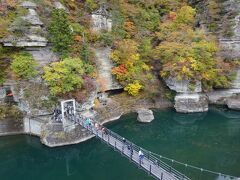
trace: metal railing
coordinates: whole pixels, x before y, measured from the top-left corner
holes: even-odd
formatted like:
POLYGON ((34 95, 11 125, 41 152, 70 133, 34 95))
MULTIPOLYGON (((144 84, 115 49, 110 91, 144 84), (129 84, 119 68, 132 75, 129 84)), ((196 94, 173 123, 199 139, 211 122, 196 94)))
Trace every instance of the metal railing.
MULTIPOLYGON (((108 137, 106 141, 103 137, 103 132, 100 131, 94 128, 96 127, 92 126, 86 126, 83 121, 87 120, 83 117, 77 117, 76 120, 76 122, 83 126, 83 127, 87 129, 97 136, 99 138, 100 138, 105 141, 109 144, 109 136, 110 136, 115 139, 115 141, 114 145, 116 150, 116 144, 122 143, 121 144, 126 146, 126 145, 131 147, 132 151, 138 152, 141 150, 145 156, 145 157, 149 162, 150 164, 149 169, 144 168, 149 174, 154 175, 151 171, 152 171, 152 165, 157 167, 169 174, 171 176, 176 178, 173 179, 186 180, 190 180, 190 178, 189 178, 172 167, 161 160, 155 155, 151 152, 139 146, 124 138, 118 134, 104 127, 107 133, 107 135, 108 137)), ((163 175, 163 174, 159 177, 154 177, 161 180, 163 180, 163 175)), ((123 154, 121 149, 117 149, 123 154)), ((95 123, 98 123, 94 121, 92 121, 95 123)), ((165 177, 164 179, 167 180, 165 177)))

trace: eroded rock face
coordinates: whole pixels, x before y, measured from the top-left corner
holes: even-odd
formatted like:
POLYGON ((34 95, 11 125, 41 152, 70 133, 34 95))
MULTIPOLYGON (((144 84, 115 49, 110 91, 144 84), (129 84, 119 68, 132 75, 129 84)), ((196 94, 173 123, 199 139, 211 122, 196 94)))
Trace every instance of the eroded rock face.
POLYGON ((181 93, 196 92, 194 93, 200 92, 202 91, 201 84, 200 80, 199 82, 198 80, 194 85, 190 85, 190 82, 187 80, 182 80, 178 81, 176 78, 170 77, 168 78, 166 78, 165 81, 167 85, 170 89, 175 91, 179 93, 181 93), (193 86, 191 90, 190 86, 193 86))
POLYGON ((142 108, 143 109, 138 109, 137 111, 138 115, 137 120, 140 122, 152 122, 150 121, 154 120, 154 116, 152 111, 151 110, 142 108))
POLYGON ((207 94, 209 101, 210 104, 225 105, 227 103, 228 99, 233 97, 240 93, 240 89, 228 89, 224 90, 217 90, 207 93, 207 94))
POLYGON ((176 78, 170 77, 166 79, 165 80, 165 81, 168 87, 172 90, 176 91, 178 93, 177 94, 175 98, 175 104, 174 106, 177 112, 187 113, 198 112, 203 112, 208 110, 208 102, 206 97, 199 93, 203 92, 202 91, 201 83, 200 81, 196 81, 195 84, 190 83, 190 81, 188 80, 182 80, 178 81, 176 78))
POLYGON ((240 98, 229 98, 227 101, 227 105, 229 109, 238 110, 240 110, 240 98))
POLYGON ((33 9, 28 9, 29 11, 27 15, 23 17, 22 18, 32 25, 36 25, 35 26, 39 25, 39 26, 43 25, 42 21, 40 20, 38 15, 36 11, 33 9))
POLYGON ((19 36, 8 35, 10 36, 0 39, 4 46, 11 47, 43 47, 47 46, 47 39, 43 36, 44 32, 43 27, 42 29, 43 24, 38 15, 35 9, 36 9, 37 5, 34 3, 27 1, 26 1, 19 5, 28 10, 28 12, 26 16, 19 17, 24 22, 23 27, 17 27, 20 25, 18 25, 13 22, 12 26, 9 30, 13 31, 13 33, 16 29, 21 28, 22 34, 19 38, 19 36))
POLYGON ((48 41, 47 40, 46 38, 40 36, 34 35, 28 35, 24 37, 15 38, 17 37, 10 36, 4 39, 3 42, 4 46, 9 47, 44 47, 46 46, 48 41))
MULTIPOLYGON (((234 19, 231 19, 232 24, 235 24, 231 27, 228 27, 232 29, 232 31, 233 35, 230 37, 219 37, 219 43, 223 48, 222 55, 228 58, 237 59, 240 57, 240 50, 239 52, 240 46, 240 2, 237 0, 229 0, 225 2, 224 1, 223 6, 227 16, 228 12, 233 12, 237 14, 234 19)), ((227 21, 229 21, 228 19, 227 21)), ((223 21, 222 23, 224 23, 223 21)))
POLYGON ((110 17, 111 17, 110 13, 107 10, 105 6, 101 6, 100 8, 92 13, 92 29, 95 31, 99 31, 104 30, 111 31, 112 27, 112 21, 110 17))
POLYGON ((175 98, 175 104, 174 106, 177 112, 185 113, 202 112, 208 111, 208 99, 206 95, 200 94, 177 94, 175 98))
POLYGON ((112 62, 109 57, 110 55, 111 50, 110 47, 102 47, 104 48, 100 48, 96 49, 96 59, 98 74, 100 90, 103 91, 118 89, 122 89, 122 87, 116 80, 112 75, 112 68, 114 67, 112 62))
POLYGON ((27 50, 31 55, 32 53, 33 58, 38 62, 40 66, 43 66, 47 64, 58 60, 59 58, 56 53, 53 52, 50 47, 43 47, 41 48, 28 48, 27 50))

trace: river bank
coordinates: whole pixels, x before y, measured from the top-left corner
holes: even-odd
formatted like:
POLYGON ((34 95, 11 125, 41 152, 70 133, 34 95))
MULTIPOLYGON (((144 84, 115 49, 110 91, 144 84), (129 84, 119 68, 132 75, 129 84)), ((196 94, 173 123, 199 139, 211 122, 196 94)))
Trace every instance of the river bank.
MULTIPOLYGON (((66 130, 63 128, 61 123, 52 122, 51 116, 34 117, 25 116, 22 121, 18 122, 19 129, 16 131, 10 126, 3 128, 5 125, 4 121, 0 121, 0 136, 6 136, 11 135, 22 134, 38 136, 43 144, 49 147, 55 147, 76 144, 86 141, 94 137, 93 135, 83 128, 78 125, 71 124, 71 128, 66 130)), ((103 105, 97 103, 85 110, 80 113, 85 114, 95 119, 102 125, 106 124, 113 121, 117 121, 123 115, 127 114, 131 112, 136 112, 138 108, 155 109, 161 109, 165 108, 172 107, 172 105, 169 101, 161 99, 154 101, 150 99, 134 98, 129 98, 128 96, 120 94, 121 95, 114 95, 109 98, 107 104, 103 106, 103 105)), ((10 124, 11 124, 11 121, 6 121, 10 124)))

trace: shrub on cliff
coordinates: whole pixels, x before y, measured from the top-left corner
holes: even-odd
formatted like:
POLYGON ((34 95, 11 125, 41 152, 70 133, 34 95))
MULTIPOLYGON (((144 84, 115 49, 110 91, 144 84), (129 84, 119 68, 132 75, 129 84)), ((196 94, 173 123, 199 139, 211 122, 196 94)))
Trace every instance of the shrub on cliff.
POLYGON ((50 40, 53 44, 53 50, 63 56, 65 56, 68 54, 70 46, 72 43, 73 42, 72 31, 70 27, 70 23, 68 19, 67 14, 64 10, 60 9, 55 9, 57 10, 53 10, 50 24, 48 28, 49 30, 50 36, 50 40))
POLYGON ((90 73, 93 69, 93 67, 92 66, 85 63, 79 58, 65 58, 65 59, 59 62, 54 62, 49 66, 45 66, 44 69, 44 73, 43 77, 48 84, 49 85, 51 94, 56 95, 64 94, 68 92, 82 88, 84 83, 83 76, 90 73))
POLYGON ((133 96, 137 96, 139 93, 139 91, 144 87, 138 82, 140 81, 134 81, 134 82, 127 85, 124 89, 126 91, 131 95, 133 96))
POLYGON ((13 56, 13 60, 11 64, 11 68, 14 73, 15 73, 18 78, 27 79, 29 79, 37 75, 37 69, 36 71, 37 62, 33 59, 31 55, 27 53, 21 53, 13 56))

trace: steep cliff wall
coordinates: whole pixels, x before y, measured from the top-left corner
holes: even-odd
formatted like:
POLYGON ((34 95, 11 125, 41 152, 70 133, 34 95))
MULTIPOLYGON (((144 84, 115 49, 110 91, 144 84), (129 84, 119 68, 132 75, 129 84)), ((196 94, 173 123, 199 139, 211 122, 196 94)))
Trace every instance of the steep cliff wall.
MULTIPOLYGON (((205 28, 208 32, 213 34, 217 37, 221 50, 219 54, 222 58, 229 60, 235 61, 240 60, 240 1, 236 0, 222 0, 224 1, 216 0, 203 0, 205 1, 190 0, 190 3, 197 8, 198 12, 197 18, 198 22, 197 24, 205 28)), ((238 96, 240 93, 240 68, 237 67, 237 69, 233 69, 233 71, 236 71, 236 76, 234 80, 233 80, 229 89, 216 90, 211 92, 207 94, 210 104, 217 104, 228 105, 229 108, 235 109, 239 109, 240 105, 238 96)))
POLYGON ((196 0, 189 0, 190 4, 196 8, 198 13, 197 16, 197 26, 201 26, 209 32, 217 36, 219 44, 222 48, 221 55, 228 59, 240 59, 240 50, 239 52, 240 46, 240 4, 239 0, 202 0, 204 1, 196 0))

